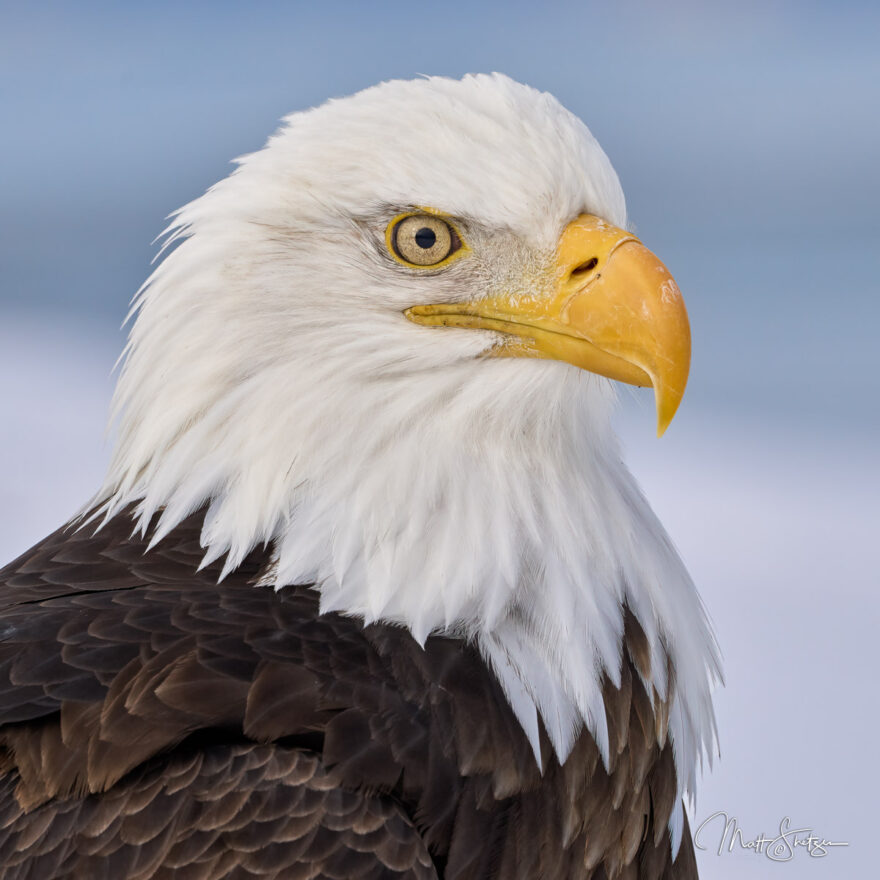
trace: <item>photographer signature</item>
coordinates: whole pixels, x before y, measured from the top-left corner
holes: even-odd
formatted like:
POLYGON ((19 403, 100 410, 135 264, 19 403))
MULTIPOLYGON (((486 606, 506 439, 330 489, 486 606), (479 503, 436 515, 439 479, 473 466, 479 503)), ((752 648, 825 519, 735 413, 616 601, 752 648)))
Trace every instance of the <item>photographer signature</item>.
POLYGON ((729 816, 725 811, 717 811, 704 820, 696 829, 694 835, 694 843, 699 850, 708 849, 700 841, 701 835, 709 824, 720 819, 721 832, 716 855, 722 855, 726 845, 727 852, 733 852, 735 847, 765 856, 772 861, 782 862, 791 860, 799 849, 803 849, 810 857, 817 858, 826 856, 830 847, 849 846, 848 842, 832 841, 816 836, 811 828, 791 828, 790 818, 786 816, 780 822, 778 836, 772 838, 764 836, 763 832, 753 839, 746 840, 736 818, 729 816))

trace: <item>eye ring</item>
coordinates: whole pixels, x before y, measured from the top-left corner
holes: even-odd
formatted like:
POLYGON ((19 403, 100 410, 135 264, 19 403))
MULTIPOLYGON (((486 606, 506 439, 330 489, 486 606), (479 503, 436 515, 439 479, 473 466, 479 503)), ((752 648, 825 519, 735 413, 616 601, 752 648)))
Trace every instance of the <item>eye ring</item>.
POLYGON ((450 221, 434 212, 423 211, 403 213, 393 218, 386 228, 386 245, 390 253, 397 261, 410 268, 423 269, 436 269, 446 265, 467 249, 458 231, 450 221))

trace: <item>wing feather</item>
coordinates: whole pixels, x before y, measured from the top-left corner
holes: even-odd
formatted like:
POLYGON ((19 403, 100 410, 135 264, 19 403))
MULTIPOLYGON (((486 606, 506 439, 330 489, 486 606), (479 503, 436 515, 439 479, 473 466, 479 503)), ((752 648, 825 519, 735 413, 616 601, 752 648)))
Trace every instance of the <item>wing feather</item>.
POLYGON ((0 572, 0 867, 5 878, 309 877, 588 878, 636 876, 643 879, 696 877, 689 834, 673 863, 667 826, 676 790, 671 746, 657 733, 657 714, 667 707, 644 690, 644 635, 630 614, 626 619, 620 685, 604 684, 611 756, 606 770, 593 739, 582 733, 563 767, 553 757, 545 729, 537 731, 545 765, 543 775, 502 687, 475 647, 459 639, 431 636, 422 648, 405 629, 319 612, 319 595, 307 584, 276 590, 256 586, 269 560, 265 552, 255 553, 219 584, 222 559, 199 569, 202 514, 198 512, 151 548, 122 513, 99 530, 62 528, 0 572))

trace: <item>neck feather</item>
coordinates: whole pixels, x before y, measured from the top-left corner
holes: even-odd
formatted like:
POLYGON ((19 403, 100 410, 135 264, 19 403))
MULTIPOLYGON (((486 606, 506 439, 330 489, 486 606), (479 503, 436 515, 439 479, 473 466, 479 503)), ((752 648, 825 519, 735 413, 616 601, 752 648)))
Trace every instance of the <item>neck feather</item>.
MULTIPOLYGON (((646 663, 642 671, 647 692, 669 707, 668 733, 673 743, 680 793, 693 790, 696 763, 715 746, 710 688, 718 673, 717 650, 696 591, 667 536, 621 460, 609 423, 610 383, 554 363, 487 361, 413 381, 349 379, 330 394, 345 425, 316 406, 316 399, 265 381, 243 384, 160 445, 164 452, 135 463, 117 457, 100 499, 107 517, 136 500, 143 529, 159 513, 154 543, 194 510, 208 503, 202 538, 206 564, 225 555, 225 573, 234 569, 257 543, 272 543, 275 557, 269 580, 275 586, 312 582, 321 593, 321 609, 405 625, 420 642, 436 631, 474 640, 498 675, 540 762, 539 718, 561 762, 585 728, 593 737, 608 765, 608 731, 602 695, 603 679, 620 686, 624 621, 628 608, 644 632, 646 663), (256 433, 252 424, 273 426, 256 433)), ((680 828, 680 810, 674 811, 674 836, 680 828)))

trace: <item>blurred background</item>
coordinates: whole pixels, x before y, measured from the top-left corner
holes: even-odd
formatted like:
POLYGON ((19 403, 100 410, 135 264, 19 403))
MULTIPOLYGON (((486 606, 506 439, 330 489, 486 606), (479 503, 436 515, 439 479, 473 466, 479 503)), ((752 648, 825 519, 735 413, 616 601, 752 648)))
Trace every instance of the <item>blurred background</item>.
POLYGON ((878 349, 880 254, 880 6, 865 2, 616 3, 171 3, 0 3, 0 95, 3 122, 0 188, 0 562, 9 559, 67 519, 97 488, 108 453, 103 431, 128 302, 147 274, 166 215, 230 172, 230 158, 260 148, 282 115, 393 77, 498 70, 553 94, 589 124, 619 171, 636 231, 668 264, 686 296, 695 337, 691 384, 679 415, 662 441, 654 440, 650 395, 624 392, 619 427, 634 470, 691 568, 719 634, 728 683, 717 695, 722 760, 704 777, 693 816, 696 824, 719 809, 737 817, 745 839, 777 836, 780 820, 848 845, 816 859, 801 851, 786 865, 740 849, 716 855, 720 825, 708 827, 699 861, 704 878, 868 877, 875 862, 877 688, 873 650, 880 624, 878 560, 880 401, 878 349))

